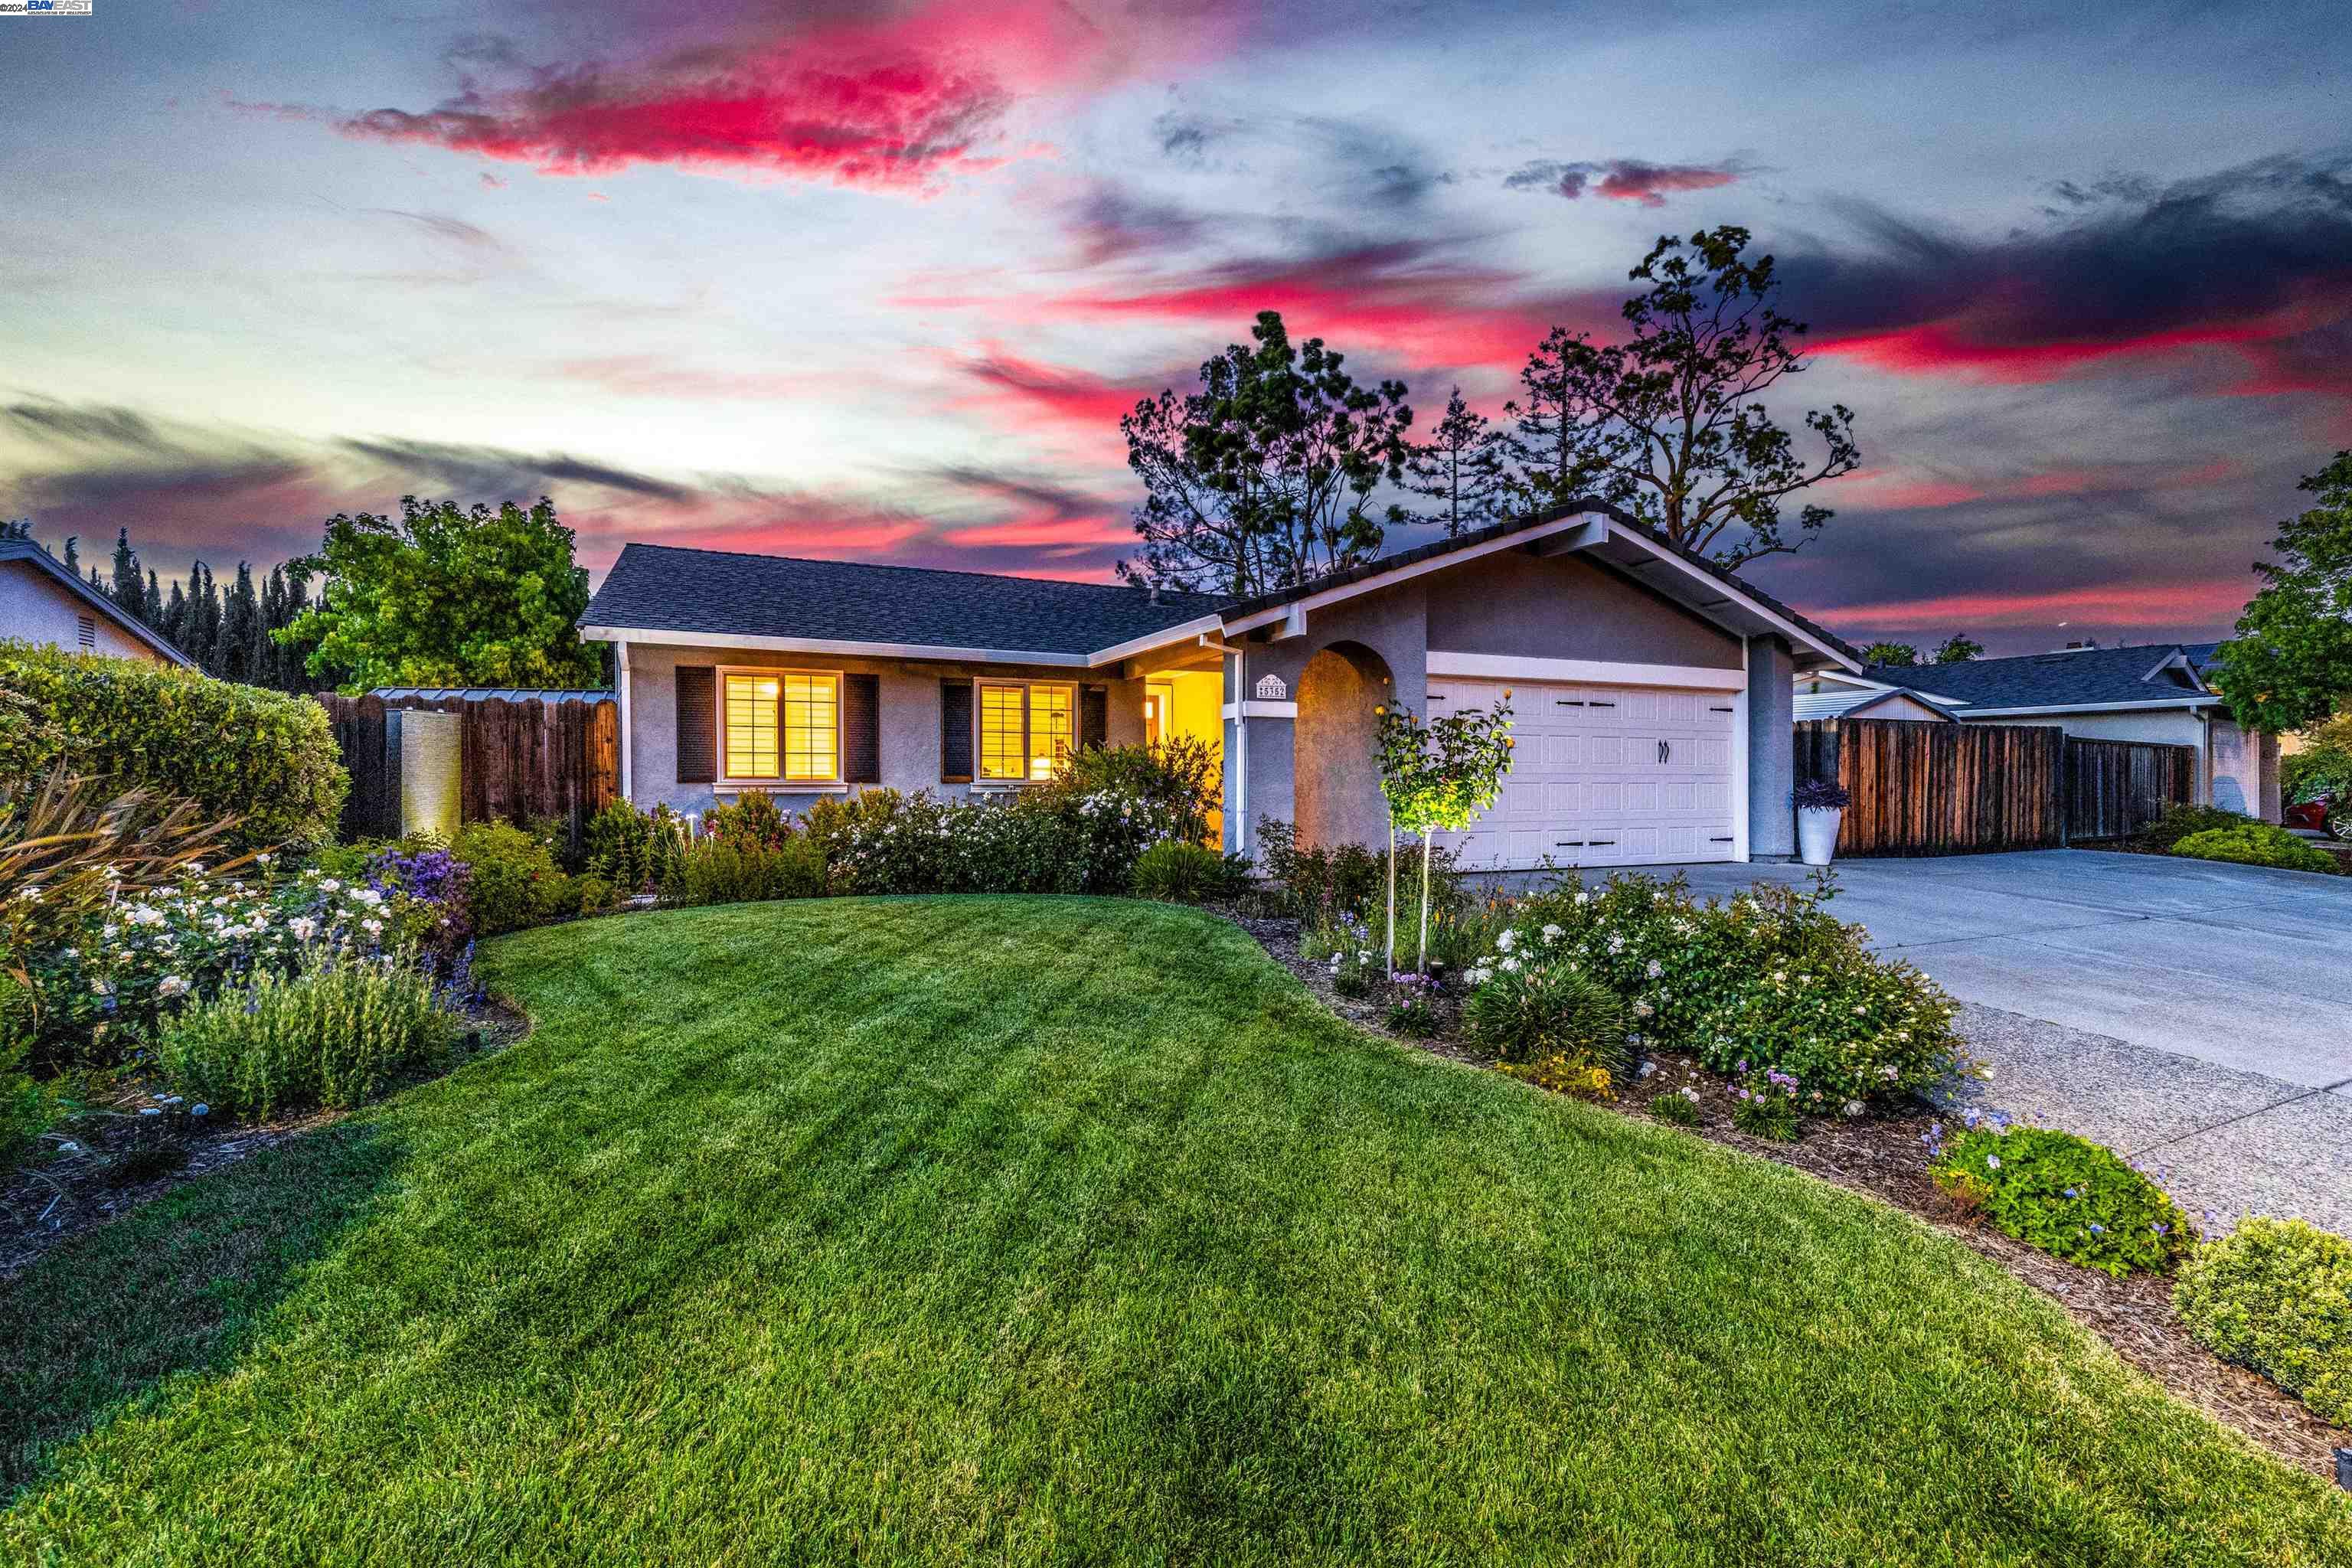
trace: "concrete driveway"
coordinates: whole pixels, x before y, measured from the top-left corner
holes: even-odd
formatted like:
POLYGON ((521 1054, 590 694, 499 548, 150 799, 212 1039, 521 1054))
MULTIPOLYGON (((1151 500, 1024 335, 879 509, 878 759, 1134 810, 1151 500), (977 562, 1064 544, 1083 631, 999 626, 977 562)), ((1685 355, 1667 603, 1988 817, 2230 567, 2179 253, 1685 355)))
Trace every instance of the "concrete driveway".
MULTIPOLYGON (((1914 963, 1968 1005, 1961 1026, 1993 1077, 1970 1097, 2045 1124, 2064 1126, 2170 1169, 2171 1184, 2189 1207, 2210 1206, 2224 1225, 2244 1211, 2297 1215, 2352 1233, 2352 879, 2143 856, 2063 850, 1986 856, 1841 861, 1835 912, 1867 928, 1879 949, 1914 963)), ((1717 896, 1759 880, 1800 881, 1811 874, 1794 866, 1711 866, 1686 868, 1695 889, 1717 896)))

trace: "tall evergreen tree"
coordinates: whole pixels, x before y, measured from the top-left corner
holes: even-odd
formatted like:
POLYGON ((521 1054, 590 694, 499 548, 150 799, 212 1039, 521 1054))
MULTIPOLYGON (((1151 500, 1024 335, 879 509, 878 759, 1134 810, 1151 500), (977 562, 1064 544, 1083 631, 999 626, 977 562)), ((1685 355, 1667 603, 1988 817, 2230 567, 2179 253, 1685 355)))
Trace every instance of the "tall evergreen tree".
POLYGON ((164 637, 185 653, 188 618, 188 601, 182 584, 176 580, 172 585, 159 627, 164 637))
POLYGON ((66 540, 63 564, 68 573, 79 574, 78 536, 68 536, 66 540))
POLYGON ((152 626, 160 626, 163 613, 163 603, 157 576, 152 568, 146 570, 141 616, 152 626))
POLYGON ((109 592, 114 603, 135 619, 145 620, 145 583, 137 558, 128 541, 127 528, 121 528, 111 563, 112 580, 109 592))
POLYGON ((214 672, 224 679, 250 684, 256 677, 255 658, 260 630, 259 610, 249 563, 239 562, 233 587, 224 596, 224 605, 214 672))
POLYGON ((1428 443, 1417 445, 1405 470, 1404 487, 1438 502, 1434 520, 1443 524, 1449 538, 1498 521, 1508 513, 1506 491, 1505 436, 1492 429, 1486 417, 1469 408, 1456 386, 1428 443))

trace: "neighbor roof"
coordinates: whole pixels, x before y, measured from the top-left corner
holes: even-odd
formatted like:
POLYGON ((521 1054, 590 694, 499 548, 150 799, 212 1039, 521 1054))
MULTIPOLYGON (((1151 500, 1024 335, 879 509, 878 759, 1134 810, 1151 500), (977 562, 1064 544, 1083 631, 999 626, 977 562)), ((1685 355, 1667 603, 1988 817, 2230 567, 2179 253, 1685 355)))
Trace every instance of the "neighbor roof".
POLYGON ((1926 693, 1899 689, 1890 689, 1854 686, 1838 686, 1817 691, 1798 691, 1793 698, 1793 718, 1799 721, 1845 717, 1864 718, 1882 704, 1906 700, 1949 721, 1951 712, 1927 699, 1926 693))
POLYGON ((25 539, 0 539, 0 562, 22 560, 47 574, 122 629, 173 663, 193 667, 193 661, 168 640, 62 564, 35 542, 25 539))
POLYGON ((761 555, 629 543, 601 585, 582 619, 588 629, 623 628, 909 647, 1084 655, 1193 620, 1216 610, 1219 595, 1161 593, 1155 597, 1139 588, 943 570, 761 555))
POLYGON ((2074 650, 1914 667, 1873 666, 1864 672, 1869 678, 1948 699, 1971 711, 2025 708, 2050 709, 2161 703, 2181 706, 2205 706, 2214 699, 2166 682, 2157 673, 2181 649, 2173 644, 2074 650))

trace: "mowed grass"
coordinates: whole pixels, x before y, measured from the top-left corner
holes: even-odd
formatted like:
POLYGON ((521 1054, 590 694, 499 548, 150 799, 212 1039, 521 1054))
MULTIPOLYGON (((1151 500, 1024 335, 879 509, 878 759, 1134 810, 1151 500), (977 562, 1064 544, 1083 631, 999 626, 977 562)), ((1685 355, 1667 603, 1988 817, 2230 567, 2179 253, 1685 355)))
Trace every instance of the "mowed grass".
POLYGON ((0 1286, 0 1437, 16 1491, 0 1520, 0 1553, 58 1563, 2352 1563, 2352 1503, 2168 1399, 2024 1287, 1894 1212, 1688 1138, 1367 1038, 1328 1016, 1241 932, 1212 918, 1137 903, 1070 900, 826 900, 662 913, 535 931, 488 949, 488 977, 538 1021, 523 1045, 280 1151, 213 1175, 0 1286))

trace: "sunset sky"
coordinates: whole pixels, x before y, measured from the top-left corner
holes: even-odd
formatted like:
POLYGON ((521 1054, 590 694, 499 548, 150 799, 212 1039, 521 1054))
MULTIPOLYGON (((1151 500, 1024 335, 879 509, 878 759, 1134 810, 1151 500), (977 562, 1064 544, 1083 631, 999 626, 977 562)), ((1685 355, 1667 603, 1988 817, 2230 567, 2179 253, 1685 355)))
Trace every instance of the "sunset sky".
POLYGON ((1841 400, 1855 409, 1865 470, 1814 492, 1840 513, 1818 543, 1750 569, 1756 581, 1856 640, 1970 631, 2005 653, 2084 635, 2142 640, 2222 634, 2296 482, 2352 441, 2352 40, 2332 5, 1456 5, 983 0, 928 4, 234 5, 100 0, 89 18, 0 19, 0 90, 13 145, 0 166, 0 512, 102 558, 121 524, 163 572, 302 552, 336 510, 391 510, 403 492, 490 500, 552 495, 599 572, 627 539, 1108 580, 1139 496, 1115 426, 1136 396, 1176 384, 1269 306, 1370 374, 1402 376, 1426 428, 1453 384, 1491 410, 1551 323, 1609 330, 1631 266, 1658 234, 1737 222, 1778 257, 1819 358, 1776 412, 1841 400))

